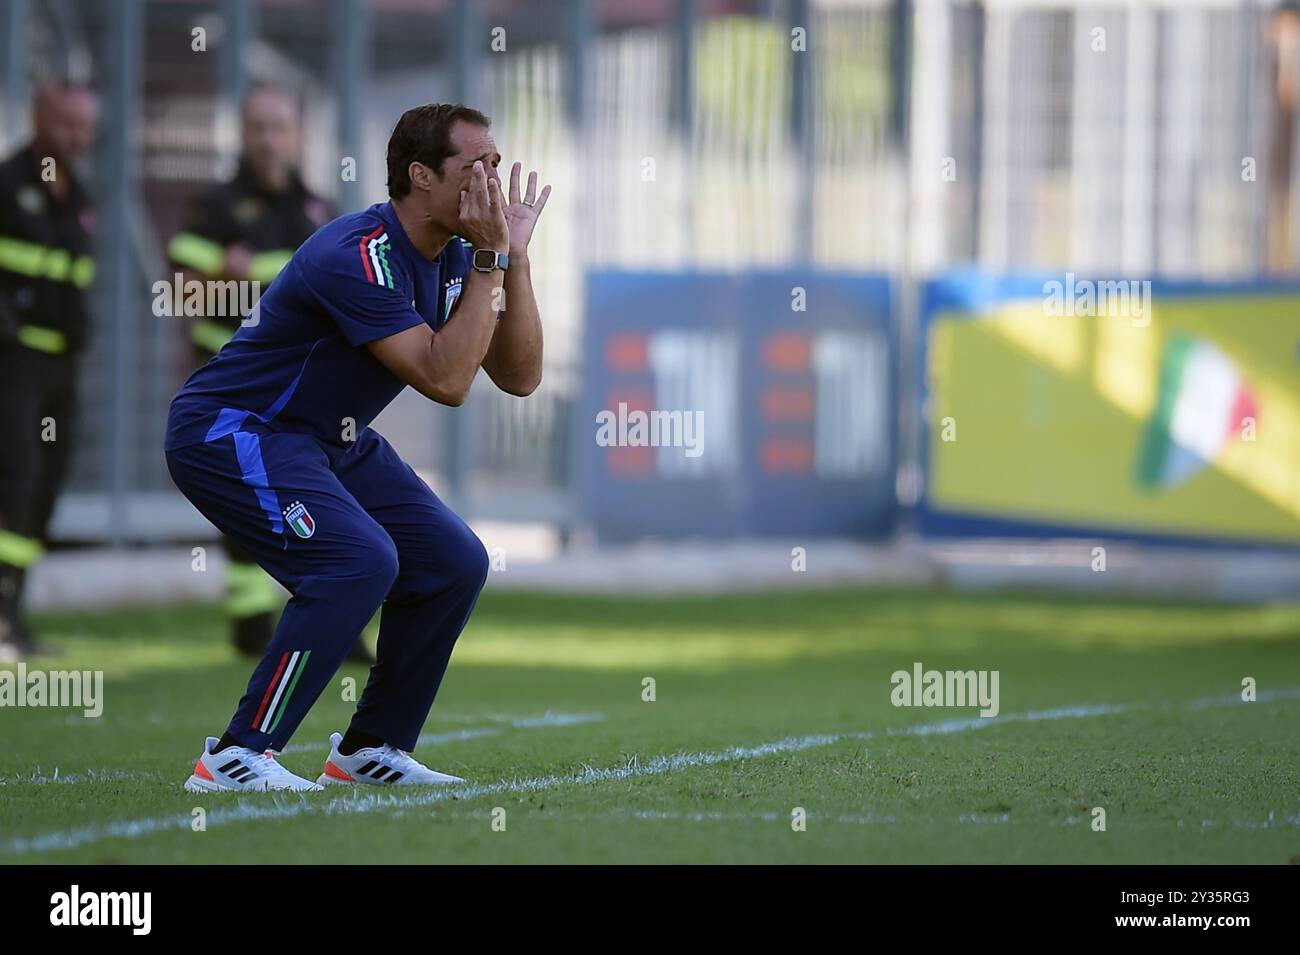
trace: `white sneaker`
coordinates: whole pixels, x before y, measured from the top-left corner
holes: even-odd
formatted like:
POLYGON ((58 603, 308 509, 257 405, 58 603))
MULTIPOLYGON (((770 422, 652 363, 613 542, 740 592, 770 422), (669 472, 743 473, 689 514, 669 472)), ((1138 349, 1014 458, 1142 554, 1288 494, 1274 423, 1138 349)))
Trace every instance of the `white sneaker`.
POLYGON ((200 793, 226 790, 247 791, 289 790, 296 791, 320 791, 324 787, 290 772, 279 764, 270 750, 263 753, 241 746, 228 747, 215 754, 211 750, 219 742, 218 738, 208 736, 202 754, 196 762, 194 772, 184 785, 186 791, 200 793))
POLYGON ((331 753, 317 782, 323 785, 342 785, 356 783, 382 785, 438 785, 465 782, 462 778, 431 770, 414 759, 407 753, 387 744, 379 747, 363 747, 350 756, 341 755, 338 750, 343 735, 336 733, 330 736, 331 753))

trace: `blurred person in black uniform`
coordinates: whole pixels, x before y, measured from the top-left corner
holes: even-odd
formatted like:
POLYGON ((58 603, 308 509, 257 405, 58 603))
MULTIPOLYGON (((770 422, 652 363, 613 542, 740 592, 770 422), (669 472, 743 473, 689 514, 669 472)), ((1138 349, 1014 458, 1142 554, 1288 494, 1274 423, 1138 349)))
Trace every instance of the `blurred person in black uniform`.
MULTIPOLYGON (((301 243, 335 215, 328 203, 305 188, 298 170, 301 142, 298 104, 289 92, 268 85, 252 89, 243 106, 241 126, 242 152, 234 179, 215 186, 194 198, 187 206, 181 231, 172 238, 167 251, 173 264, 182 270, 185 280, 255 281, 264 293, 301 243)), ((228 557, 226 609, 231 622, 231 640, 241 653, 261 658, 271 640, 282 599, 276 583, 236 544, 227 538, 223 542, 228 557)), ((196 319, 192 329, 196 368, 210 359, 236 334, 243 316, 203 316, 196 319)), ((349 659, 371 662, 372 658, 365 644, 359 640, 349 659)))
POLYGON ((56 499, 67 473, 73 437, 78 364, 87 336, 86 291, 95 276, 91 237, 95 211, 73 168, 93 147, 98 116, 98 97, 84 85, 56 82, 40 85, 32 101, 33 139, 0 166, 0 441, 4 441, 0 459, 0 663, 30 657, 37 649, 23 612, 22 599, 26 572, 42 555, 56 499))

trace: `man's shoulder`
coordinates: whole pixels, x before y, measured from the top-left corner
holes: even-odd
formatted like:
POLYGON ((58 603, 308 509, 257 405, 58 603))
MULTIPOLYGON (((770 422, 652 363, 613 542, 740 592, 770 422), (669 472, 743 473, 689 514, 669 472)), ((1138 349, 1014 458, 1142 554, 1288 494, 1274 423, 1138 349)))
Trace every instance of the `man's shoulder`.
POLYGON ((31 185, 35 180, 33 172, 30 148, 24 148, 0 160, 0 190, 7 195, 11 195, 23 187, 31 185))
POLYGON ((331 274, 363 279, 371 284, 395 288, 405 267, 399 260, 400 254, 389 234, 389 225, 376 206, 337 217, 322 227, 302 246, 297 257, 305 267, 331 274))
POLYGON ((317 247, 318 252, 350 250, 355 255, 361 240, 386 232, 388 226, 378 212, 378 207, 374 206, 365 209, 340 215, 325 223, 314 233, 310 242, 317 247))
POLYGON ((7 187, 18 184, 17 182, 21 177, 19 170, 19 155, 13 155, 0 160, 0 183, 7 187))
POLYGON ((0 177, 7 179, 14 178, 30 178, 33 164, 33 145, 28 144, 7 155, 0 158, 0 177))
POLYGON ((203 236, 214 236, 222 240, 231 229, 233 221, 232 210, 241 195, 241 191, 236 181, 223 181, 209 184, 190 196, 186 204, 181 230, 203 236))
POLYGON ((227 209, 231 203, 241 197, 245 191, 237 178, 222 181, 212 182, 193 194, 191 201, 194 205, 208 210, 227 209))

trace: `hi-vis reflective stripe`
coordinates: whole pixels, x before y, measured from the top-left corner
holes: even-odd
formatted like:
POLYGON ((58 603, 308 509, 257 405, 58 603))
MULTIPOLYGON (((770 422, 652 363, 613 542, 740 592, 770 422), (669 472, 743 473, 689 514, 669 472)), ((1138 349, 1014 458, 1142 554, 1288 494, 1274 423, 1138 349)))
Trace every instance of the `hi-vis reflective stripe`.
POLYGON ((220 351, 234 336, 236 332, 210 319, 200 318, 195 323, 192 333, 193 340, 200 346, 214 354, 220 351))
POLYGON ((43 546, 39 540, 19 535, 13 532, 0 529, 0 562, 21 568, 29 567, 38 561, 44 550, 43 546))
POLYGON ((0 236, 0 269, 31 277, 71 283, 81 289, 88 287, 94 279, 95 267, 93 259, 88 256, 73 257, 68 250, 40 245, 9 237, 0 236))
POLYGON ((207 276, 215 276, 221 274, 225 260, 225 250, 220 244, 192 233, 182 232, 173 237, 168 247, 168 256, 177 264, 191 268, 207 276))
POLYGON ((227 578, 228 598, 226 602, 226 610, 229 616, 237 619, 274 611, 279 609, 282 599, 278 588, 273 580, 256 564, 232 562, 227 565, 227 578))
MULTIPOLYGON (((169 243, 168 254, 172 261, 182 266, 190 268, 206 276, 213 277, 220 275, 224 269, 226 256, 225 249, 218 243, 192 233, 178 233, 169 243)), ((267 284, 274 280, 293 256, 294 249, 274 249, 257 253, 250 258, 248 278, 267 284)))
POLYGON ((65 335, 60 331, 32 325, 24 325, 18 329, 17 338, 20 343, 29 348, 51 354, 60 354, 67 350, 67 340, 65 335))
POLYGON ((293 250, 277 249, 258 253, 251 257, 249 268, 249 278, 261 282, 264 286, 274 280, 291 259, 294 254, 293 250))

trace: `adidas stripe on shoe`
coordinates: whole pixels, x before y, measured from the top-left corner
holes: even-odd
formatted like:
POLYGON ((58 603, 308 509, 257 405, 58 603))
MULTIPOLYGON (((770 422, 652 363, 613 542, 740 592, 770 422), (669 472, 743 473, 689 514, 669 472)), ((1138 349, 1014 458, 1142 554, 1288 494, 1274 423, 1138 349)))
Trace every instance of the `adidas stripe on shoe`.
POLYGON ((213 754, 212 749, 220 741, 215 737, 207 737, 203 752, 196 762, 194 772, 183 786, 187 792, 245 791, 254 792, 277 790, 304 791, 321 791, 323 786, 290 772, 278 763, 271 751, 263 753, 241 746, 231 746, 213 754))
POLYGON ((375 785, 440 785, 464 782, 463 778, 434 771, 418 762, 407 753, 389 745, 362 748, 352 755, 344 756, 337 751, 343 737, 336 732, 330 736, 331 753, 317 782, 322 785, 370 784, 375 785))

